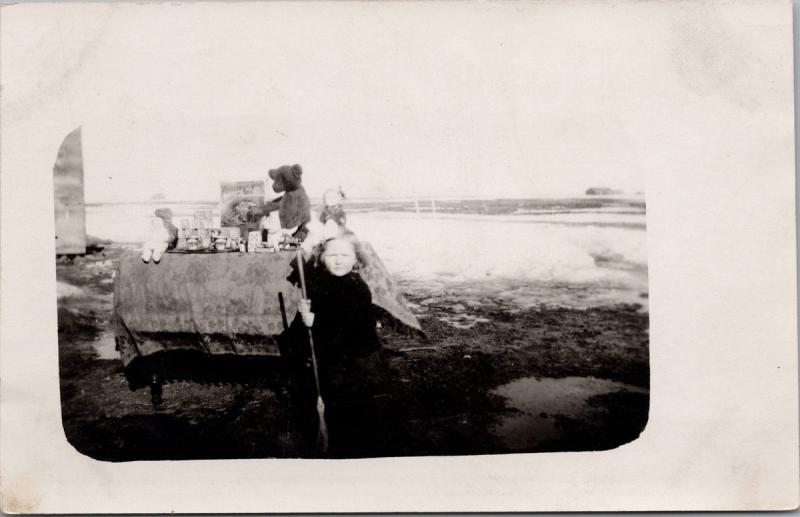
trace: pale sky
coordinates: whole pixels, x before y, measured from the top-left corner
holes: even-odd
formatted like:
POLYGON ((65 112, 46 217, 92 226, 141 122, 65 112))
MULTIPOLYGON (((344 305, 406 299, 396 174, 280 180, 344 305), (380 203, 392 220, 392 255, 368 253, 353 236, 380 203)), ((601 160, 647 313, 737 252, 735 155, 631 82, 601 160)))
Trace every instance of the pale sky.
MULTIPOLYGON (((159 192, 171 199, 217 199, 220 181, 265 179, 269 168, 300 162, 309 195, 319 197, 326 188, 341 185, 350 197, 449 196, 525 197, 580 194, 589 186, 606 186, 631 192, 645 189, 645 173, 658 157, 658 135, 651 133, 652 121, 678 103, 714 106, 725 102, 725 87, 739 94, 748 84, 734 73, 721 87, 712 76, 703 84, 703 68, 714 65, 702 51, 718 52, 731 44, 723 38, 703 43, 703 31, 725 31, 687 18, 686 26, 649 19, 646 5, 616 12, 604 5, 535 3, 296 3, 225 4, 225 16, 220 16, 220 4, 158 4, 72 5, 68 9, 25 10, 28 31, 3 44, 4 85, 5 116, 24 121, 28 110, 58 113, 47 129, 54 137, 41 151, 55 157, 61 138, 76 126, 83 126, 86 201, 142 201, 159 192), (701 52, 676 62, 673 54, 688 37, 701 52)), ((737 56, 749 79, 755 71, 745 56, 737 56)))

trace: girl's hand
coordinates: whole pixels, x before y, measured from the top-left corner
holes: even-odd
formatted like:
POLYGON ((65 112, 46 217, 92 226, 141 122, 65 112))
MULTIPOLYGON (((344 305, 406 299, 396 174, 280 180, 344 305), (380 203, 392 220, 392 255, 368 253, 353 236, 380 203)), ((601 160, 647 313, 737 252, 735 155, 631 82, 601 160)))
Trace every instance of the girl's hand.
POLYGON ((311 258, 313 250, 313 246, 312 240, 308 238, 300 244, 300 248, 303 254, 304 261, 308 261, 311 258))
POLYGON ((311 312, 311 304, 310 300, 304 298, 300 300, 298 307, 298 311, 300 312, 303 322, 307 327, 312 327, 314 319, 314 313, 311 312))

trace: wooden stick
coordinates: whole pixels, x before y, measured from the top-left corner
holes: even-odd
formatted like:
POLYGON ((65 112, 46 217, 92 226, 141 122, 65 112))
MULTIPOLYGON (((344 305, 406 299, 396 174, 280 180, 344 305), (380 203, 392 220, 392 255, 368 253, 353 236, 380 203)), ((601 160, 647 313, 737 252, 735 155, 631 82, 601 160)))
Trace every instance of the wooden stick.
MULTIPOLYGON (((316 405, 319 419, 319 428, 317 440, 317 445, 323 452, 327 452, 329 442, 326 419, 325 418, 325 407, 321 392, 313 335, 311 327, 307 327, 311 353, 312 364, 316 388, 318 396, 316 405)), ((302 294, 304 299, 307 299, 307 292, 305 280, 303 258, 302 252, 299 248, 297 251, 297 263, 300 279, 302 294)))

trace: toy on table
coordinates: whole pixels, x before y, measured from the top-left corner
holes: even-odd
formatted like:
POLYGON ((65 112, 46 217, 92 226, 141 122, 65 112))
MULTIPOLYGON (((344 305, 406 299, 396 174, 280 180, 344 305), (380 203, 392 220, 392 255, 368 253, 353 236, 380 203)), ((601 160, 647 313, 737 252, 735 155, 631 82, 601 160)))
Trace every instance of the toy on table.
POLYGON ((256 252, 256 249, 261 246, 261 231, 251 231, 248 233, 247 248, 247 252, 252 253, 256 252))
MULTIPOLYGON (((177 245, 174 251, 183 253, 188 252, 218 252, 235 251, 239 250, 239 228, 192 228, 188 222, 184 222, 178 232, 177 245)), ((205 222, 200 221, 202 225, 205 222)))
POLYGON ((212 228, 214 224, 213 222, 212 211, 208 210, 195 210, 193 218, 194 222, 194 228, 203 229, 208 229, 212 228))
POLYGON ((162 219, 154 216, 150 221, 150 226, 142 251, 141 258, 145 263, 149 263, 151 259, 156 263, 160 262, 162 255, 167 249, 170 239, 170 235, 168 230, 164 226, 162 219))
POLYGON ((176 248, 178 237, 178 228, 173 223, 173 211, 169 208, 159 208, 155 210, 154 215, 162 220, 162 224, 167 230, 169 234, 168 249, 176 248))
POLYGON ((279 216, 277 211, 273 211, 262 217, 258 228, 261 230, 262 241, 266 242, 267 246, 277 250, 282 240, 283 234, 283 230, 280 223, 279 216))
POLYGON ((271 212, 268 216, 264 216, 259 226, 260 231, 252 231, 248 233, 247 248, 247 252, 275 252, 288 249, 295 249, 303 240, 292 236, 289 230, 281 228, 277 212, 271 212))
POLYGON ((338 189, 327 189, 323 195, 323 206, 321 210, 308 225, 309 233, 307 237, 300 245, 306 256, 311 256, 320 245, 324 242, 339 235, 342 231, 347 231, 346 224, 346 215, 344 211, 343 206, 346 197, 340 186, 338 189))
POLYGON ((346 197, 340 186, 338 189, 327 189, 323 195, 323 208, 318 219, 323 225, 332 220, 340 227, 346 227, 346 215, 343 206, 346 197))
POLYGON ((279 223, 283 233, 287 233, 301 241, 305 239, 308 232, 306 225, 311 221, 310 206, 310 201, 302 184, 302 176, 303 170, 299 164, 282 166, 272 170, 268 173, 273 182, 272 188, 277 193, 284 193, 282 196, 264 204, 262 210, 263 214, 268 216, 272 211, 277 211, 279 223))
POLYGON ((266 246, 276 251, 282 249, 286 249, 294 245, 299 245, 303 239, 293 236, 297 228, 286 229, 281 227, 278 212, 272 212, 267 216, 263 216, 260 227, 262 228, 262 240, 266 241, 266 246), (263 238, 265 232, 267 238, 263 238))

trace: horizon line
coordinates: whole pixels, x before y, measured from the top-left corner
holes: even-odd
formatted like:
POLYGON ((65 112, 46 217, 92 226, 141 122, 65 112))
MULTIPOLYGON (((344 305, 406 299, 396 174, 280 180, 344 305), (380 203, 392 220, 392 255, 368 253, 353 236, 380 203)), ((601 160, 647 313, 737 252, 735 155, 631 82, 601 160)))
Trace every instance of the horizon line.
MULTIPOLYGON (((408 202, 421 201, 438 201, 481 200, 521 200, 544 199, 611 198, 622 198, 643 197, 647 194, 643 190, 634 192, 619 192, 611 194, 587 194, 583 192, 575 194, 523 196, 518 195, 510 196, 459 195, 401 196, 370 196, 348 197, 345 202, 391 202, 404 201, 408 202)), ((85 200, 84 205, 113 204, 175 203, 212 203, 219 202, 219 198, 213 199, 208 198, 192 199, 154 199, 125 200, 85 200)), ((311 201, 317 200, 322 201, 322 196, 310 197, 311 201)))

